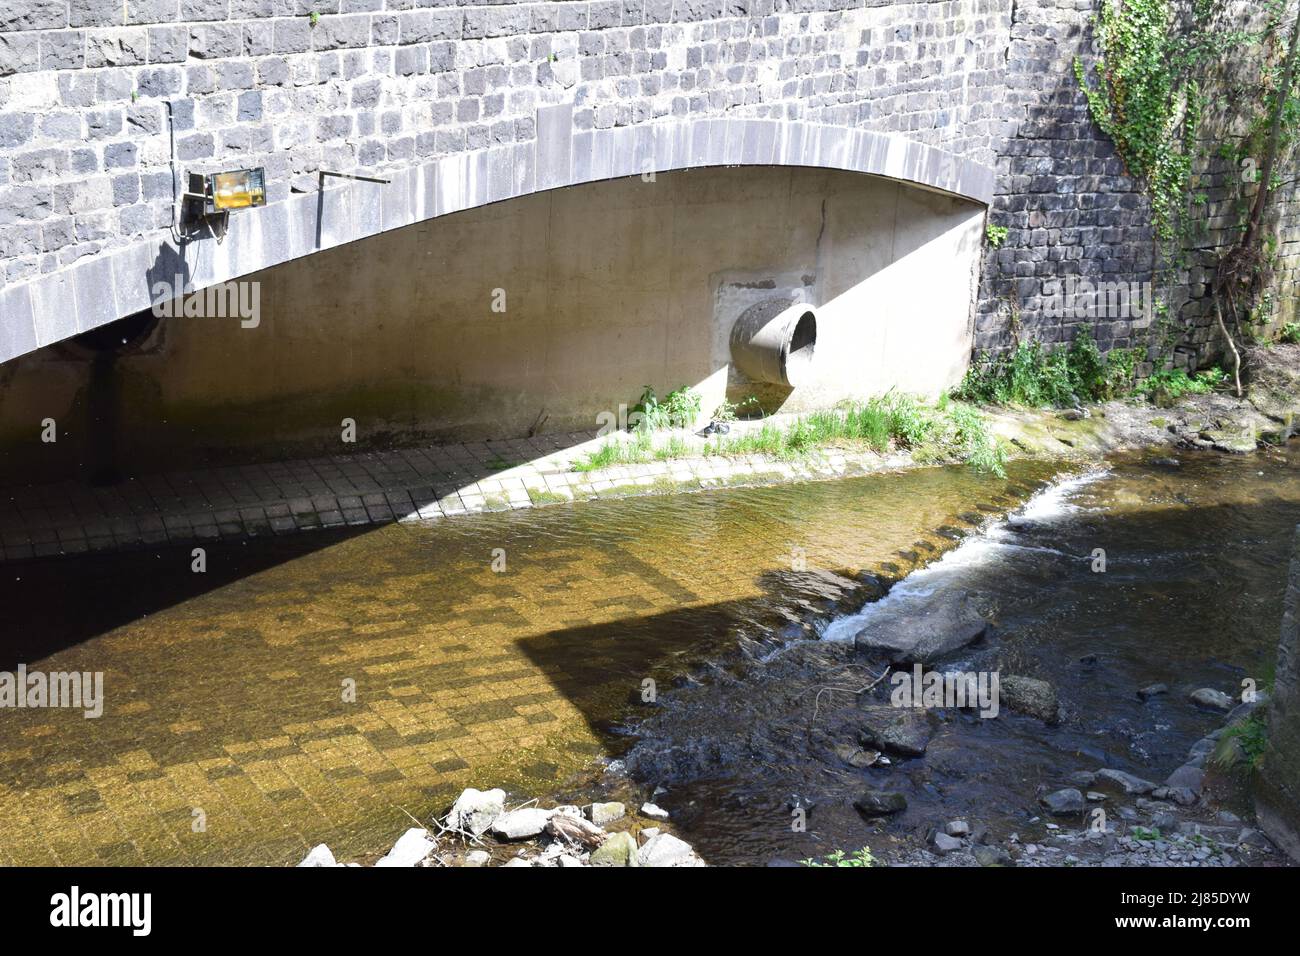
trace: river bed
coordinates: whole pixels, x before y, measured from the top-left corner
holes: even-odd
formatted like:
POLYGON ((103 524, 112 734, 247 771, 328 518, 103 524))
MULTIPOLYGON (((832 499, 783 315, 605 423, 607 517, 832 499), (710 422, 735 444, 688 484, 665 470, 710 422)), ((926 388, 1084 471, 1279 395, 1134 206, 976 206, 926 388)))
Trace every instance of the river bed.
POLYGON ((637 740, 626 760, 635 778, 665 789, 657 801, 673 812, 674 825, 706 858, 719 863, 766 863, 870 846, 878 858, 896 859, 926 842, 927 832, 957 818, 990 830, 992 841, 1041 839, 1050 832, 1038 796, 1071 784, 1071 774, 1110 766, 1159 782, 1182 763, 1190 745, 1222 724, 1223 716, 1193 707, 1187 694, 1206 685, 1236 696, 1247 678, 1262 686, 1272 679, 1289 551, 1300 510, 1300 475, 1293 452, 1276 451, 1247 458, 1197 453, 1153 462, 1137 456, 1057 480, 1006 521, 996 521, 940 560, 897 585, 885 599, 827 622, 820 641, 797 643, 769 659, 763 670, 678 694, 654 718, 633 728, 637 740), (1057 726, 1004 710, 995 720, 953 709, 932 713, 933 736, 923 757, 857 770, 835 754, 836 744, 858 744, 865 708, 888 707, 891 685, 856 694, 881 672, 852 649, 852 635, 891 604, 922 605, 934 591, 967 591, 994 624, 989 638, 941 664, 947 670, 1023 675, 1049 681, 1059 692, 1063 717, 1057 726), (865 822, 852 803, 867 788, 902 792, 909 808, 887 819, 865 822), (792 827, 792 807, 809 807, 807 831, 792 827), (1143 701, 1136 690, 1158 682, 1171 692, 1143 701))
POLYGON ((592 796, 609 787, 651 796, 673 813, 673 826, 712 863, 761 863, 869 844, 883 853, 941 820, 968 814, 1002 833, 1026 824, 1040 783, 1103 764, 1166 773, 1214 720, 1184 702, 1190 686, 1232 687, 1271 670, 1291 528, 1300 520, 1300 469, 1287 451, 1244 457, 1185 455, 1179 467, 1131 460, 1085 476, 1042 463, 1017 462, 1005 480, 950 467, 815 483, 575 504, 341 534, 323 532, 209 547, 205 573, 193 573, 189 548, 8 564, 1 570, 7 668, 103 672, 106 712, 95 720, 69 711, 15 710, 0 715, 0 863, 292 863, 322 840, 342 859, 373 859, 414 819, 443 811, 462 786, 506 786, 515 797, 592 796), (822 687, 859 687, 874 675, 846 642, 866 602, 954 581, 980 596, 996 633, 968 663, 1047 678, 1059 689, 1067 715, 1056 729, 1012 714, 993 720, 945 714, 926 757, 860 772, 834 757, 834 744, 853 734, 859 698, 822 687), (869 825, 850 806, 857 791, 885 780, 909 794, 907 813, 869 825), (1169 697, 1143 706, 1133 690, 1156 680, 1172 686, 1169 697), (791 798, 814 804, 806 832, 790 829, 791 798), (1107 550, 1106 574, 1089 570, 1094 548, 1107 550))

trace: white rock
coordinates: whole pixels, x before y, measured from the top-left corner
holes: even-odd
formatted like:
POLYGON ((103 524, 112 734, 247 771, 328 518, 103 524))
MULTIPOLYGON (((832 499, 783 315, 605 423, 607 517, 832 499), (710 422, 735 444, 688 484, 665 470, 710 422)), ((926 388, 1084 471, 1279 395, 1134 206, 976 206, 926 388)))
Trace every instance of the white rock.
POLYGON ((479 836, 486 831, 504 810, 505 794, 502 789, 494 789, 486 792, 467 787, 457 799, 451 809, 446 820, 446 826, 451 829, 460 830, 479 836))
POLYGON ((480 849, 476 849, 469 852, 465 855, 464 862, 466 866, 473 867, 481 867, 487 865, 491 858, 488 852, 480 849))
POLYGON ((505 813, 496 818, 492 825, 492 833, 505 839, 527 839, 541 834, 551 815, 550 811, 538 808, 524 808, 505 813))
POLYGON ((521 857, 516 857, 508 861, 503 865, 506 867, 531 867, 532 863, 529 859, 521 857))
POLYGON ((1188 697, 1192 702, 1200 706, 1223 711, 1231 710, 1235 702, 1233 698, 1218 690, 1211 688, 1201 688, 1192 692, 1188 697))
POLYGON ((702 862, 689 844, 668 833, 658 833, 639 849, 637 857, 639 866, 648 867, 703 866, 702 862))
POLYGON ((622 802, 607 802, 605 803, 593 803, 587 807, 588 816, 594 824, 602 827, 624 817, 627 809, 622 802))
POLYGON ((429 838, 428 831, 422 828, 410 828, 397 841, 387 855, 376 862, 375 867, 413 867, 425 859, 435 847, 434 841, 429 838))
POLYGON ((558 864, 561 868, 580 867, 584 865, 578 858, 566 854, 559 857, 558 864))
POLYGON ((642 805, 639 812, 644 816, 650 817, 655 819, 666 820, 669 818, 669 812, 652 803, 648 802, 642 805))
POLYGON ((302 867, 334 867, 339 865, 331 851, 326 844, 319 844, 313 848, 297 866, 302 867))
POLYGON ((643 844, 648 841, 661 832, 660 828, 656 827, 648 827, 642 829, 639 834, 643 844))
POLYGON ((946 854, 959 850, 964 846, 960 838, 944 833, 935 833, 933 839, 933 844, 936 851, 941 854, 946 854))

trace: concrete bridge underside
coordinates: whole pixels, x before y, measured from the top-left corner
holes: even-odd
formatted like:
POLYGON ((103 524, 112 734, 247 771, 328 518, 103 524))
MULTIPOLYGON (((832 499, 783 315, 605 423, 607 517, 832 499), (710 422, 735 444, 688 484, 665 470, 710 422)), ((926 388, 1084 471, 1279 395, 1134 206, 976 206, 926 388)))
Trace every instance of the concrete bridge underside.
MULTIPOLYGON (((959 381, 971 352, 973 299, 986 207, 969 199, 841 169, 768 165, 682 169, 551 189, 388 230, 247 274, 240 288, 257 288, 257 323, 233 315, 183 314, 163 319, 122 346, 118 335, 82 337, 0 364, 0 484, 103 473, 138 474, 175 468, 331 454, 431 442, 495 440, 588 431, 634 405, 647 384, 661 395, 686 384, 700 393, 705 416, 726 400, 761 399, 764 411, 798 412, 896 389, 932 394, 959 381), (728 338, 741 313, 774 297, 816 309, 818 337, 808 375, 790 386, 752 381, 736 366, 728 338), (44 420, 58 422, 58 443, 41 441, 44 420), (340 442, 344 419, 356 421, 356 444, 340 442)), ((234 217, 223 248, 235 252, 234 217)))
POLYGON ((628 176, 725 166, 821 168, 882 177, 986 205, 993 198, 994 174, 990 168, 925 144, 889 134, 793 121, 737 118, 666 120, 640 126, 590 130, 575 129, 571 103, 537 109, 537 137, 529 142, 460 153, 386 173, 388 184, 326 178, 320 193, 299 193, 265 207, 240 211, 230 216, 228 233, 220 243, 211 237, 184 242, 149 240, 85 258, 64 269, 0 289, 0 363, 150 308, 161 299, 159 283, 171 284, 180 275, 187 293, 419 222, 539 192, 628 176))

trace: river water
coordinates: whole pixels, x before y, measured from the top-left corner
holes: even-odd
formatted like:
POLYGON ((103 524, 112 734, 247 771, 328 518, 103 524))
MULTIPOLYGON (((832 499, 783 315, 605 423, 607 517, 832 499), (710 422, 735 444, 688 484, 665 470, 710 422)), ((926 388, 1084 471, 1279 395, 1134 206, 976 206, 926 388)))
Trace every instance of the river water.
POLYGON ((189 548, 9 564, 0 569, 6 669, 102 672, 105 714, 23 709, 0 712, 0 863, 289 863, 323 840, 343 859, 372 859, 411 822, 444 809, 462 786, 505 786, 518 796, 585 796, 610 788, 667 806, 679 831, 714 862, 762 862, 869 844, 883 851, 940 820, 967 814, 1003 831, 1025 824, 1039 783, 1104 764, 1163 774, 1214 721, 1184 704, 1186 690, 1208 684, 1231 692, 1244 676, 1270 675, 1291 529, 1300 519, 1300 468, 1287 451, 1243 458, 1185 456, 1178 467, 1132 460, 1086 476, 1022 462, 1003 480, 954 467, 787 486, 584 503, 339 534, 320 533, 209 547, 206 573, 193 572, 189 548), (868 602, 913 600, 930 588, 969 589, 995 623, 995 634, 964 664, 1047 678, 1059 689, 1067 714, 1057 729, 1008 713, 994 720, 944 713, 926 757, 862 772, 837 760, 833 745, 853 739, 862 699, 853 693, 880 671, 854 654, 850 639, 868 602), (907 813, 868 825, 850 807, 863 786, 887 786, 909 795, 907 813), (815 804, 806 833, 790 830, 790 797, 815 804), (1157 680, 1174 693, 1144 706, 1133 690, 1157 680), (1091 572, 1093 549, 1106 549, 1107 572, 1091 572))

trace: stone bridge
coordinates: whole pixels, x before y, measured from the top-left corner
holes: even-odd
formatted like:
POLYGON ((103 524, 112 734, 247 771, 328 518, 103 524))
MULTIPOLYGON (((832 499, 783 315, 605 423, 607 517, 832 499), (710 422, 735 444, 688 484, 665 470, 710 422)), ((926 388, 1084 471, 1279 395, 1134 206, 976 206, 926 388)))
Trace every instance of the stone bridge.
POLYGON ((986 0, 902 3, 661 2, 455 3, 399 0, 132 0, 119 6, 90 0, 10 0, 0 7, 0 206, 1 362, 147 308, 159 298, 154 286, 182 275, 186 292, 414 222, 543 190, 623 176, 718 165, 779 165, 841 169, 904 180, 987 203, 992 197, 992 65, 1006 45, 1006 11, 986 0), (176 242, 177 200, 189 173, 244 166, 266 167, 270 204, 231 217, 229 236, 176 242), (319 177, 322 170, 389 179, 388 185, 319 177))
MULTIPOLYGON (((474 423, 458 412, 455 437, 578 422, 596 400, 620 401, 639 384, 697 384, 721 373, 726 343, 722 328, 752 289, 770 288, 830 309, 826 362, 838 357, 840 383, 808 401, 836 397, 845 382, 935 390, 954 381, 971 350, 1006 345, 1018 326, 1049 343, 1070 339, 1083 318, 1062 318, 1047 302, 1049 288, 1070 277, 1140 280, 1150 275, 1150 230, 1144 200, 1088 117, 1071 65, 1087 48, 1087 0, 603 0, 533 3, 460 0, 0 0, 0 448, 27 441, 35 415, 104 417, 92 409, 93 356, 62 344, 160 303, 179 276, 186 292, 252 276, 266 292, 263 338, 171 327, 116 346, 122 415, 190 422, 192 441, 234 402, 246 414, 311 402, 312 429, 355 404, 411 407, 377 429, 385 434, 446 411, 448 399, 361 395, 385 375, 403 389, 452 384, 484 411, 474 423), (263 166, 268 205, 231 213, 226 234, 181 235, 177 200, 190 173, 263 166), (516 285, 511 322, 488 331, 459 322, 494 288, 516 285), (647 352, 667 357, 634 363, 557 405, 559 387, 580 369, 647 352), (459 350, 461 358, 420 361, 372 343, 383 327, 430 355, 459 350), (515 347, 543 356, 507 374, 471 361, 515 347), (752 238, 789 233, 789 242, 746 251, 716 226, 721 219, 752 238), (317 379, 265 358, 270 351, 321 365, 317 379), (983 245, 985 219, 1010 230, 998 250, 983 245), (658 179, 667 189, 641 194, 624 184, 658 179), (690 317, 708 313, 715 326, 698 332, 690 317), (600 322, 611 329, 594 345, 586 331, 600 322), (568 241, 567 259, 538 250, 568 241), (452 259, 475 242, 477 260, 452 259), (595 228, 612 215, 623 229, 595 228)), ((1148 320, 1119 316, 1091 320, 1104 347, 1146 342, 1148 320)), ((1211 335, 1204 316, 1190 338, 1196 349, 1211 335)))
POLYGON ((47 273, 8 285, 0 294, 0 310, 4 317, 2 362, 151 308, 176 294, 193 292, 327 249, 442 216, 543 191, 631 176, 649 177, 669 171, 731 166, 824 168, 880 176, 987 204, 993 196, 993 172, 987 166, 899 136, 798 121, 723 117, 715 119, 666 119, 630 127, 579 130, 574 125, 572 104, 537 107, 534 119, 537 136, 524 142, 465 151, 425 162, 413 161, 383 169, 384 182, 322 179, 322 188, 312 194, 292 193, 273 203, 231 215, 225 234, 178 240, 172 231, 95 250, 73 243, 87 254, 47 273))

